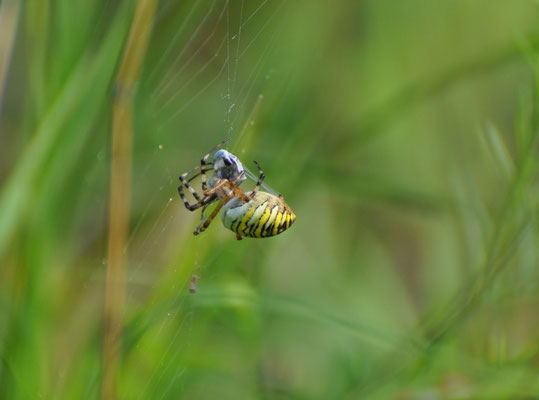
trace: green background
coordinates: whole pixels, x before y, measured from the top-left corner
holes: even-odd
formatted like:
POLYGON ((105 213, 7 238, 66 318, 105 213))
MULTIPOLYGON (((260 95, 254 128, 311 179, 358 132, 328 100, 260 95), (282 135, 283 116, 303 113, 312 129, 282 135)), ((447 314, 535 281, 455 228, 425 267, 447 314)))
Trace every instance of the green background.
MULTIPOLYGON (((538 2, 521 0, 209 1, 163 1, 159 4, 135 97, 134 132, 126 310, 118 391, 122 399, 398 399, 539 398, 539 207, 536 80, 539 69, 538 2), (266 183, 283 195, 298 217, 293 227, 275 238, 237 240, 217 219, 203 235, 192 236, 200 215, 186 211, 177 193, 178 175, 198 164, 201 157, 225 137, 233 137, 227 146, 253 171, 255 158, 266 172, 266 183), (200 276, 198 293, 189 294, 188 285, 192 272, 200 276)), ((0 1, 0 63, 10 66, 0 78, 0 185, 0 399, 70 399, 101 397, 104 292, 107 263, 108 208, 114 83, 133 13, 135 2, 52 0, 0 1)))

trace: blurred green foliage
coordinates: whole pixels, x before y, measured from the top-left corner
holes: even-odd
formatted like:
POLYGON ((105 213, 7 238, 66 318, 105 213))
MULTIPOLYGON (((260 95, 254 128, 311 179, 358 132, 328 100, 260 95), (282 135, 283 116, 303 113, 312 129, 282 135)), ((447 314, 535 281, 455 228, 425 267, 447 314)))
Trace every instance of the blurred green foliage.
MULTIPOLYGON (((459 1, 383 0, 331 2, 161 0, 136 96, 128 290, 119 394, 124 399, 302 399, 537 398, 539 394, 539 261, 538 115, 539 33, 536 1, 463 0, 459 1), (191 235, 199 216, 184 209, 177 193, 178 175, 196 165, 206 152, 228 135, 233 137, 230 147, 249 167, 256 158, 266 171, 266 182, 282 194, 298 216, 292 229, 272 239, 239 241, 216 220, 204 235, 191 235), (201 276, 196 295, 188 292, 191 273, 201 276)), ((17 18, 17 24, 0 24, 0 61, 9 63, 0 97, 0 399, 72 399, 100 397, 104 286, 106 260, 111 118, 115 76, 131 20, 134 2, 39 0, 5 1, 0 2, 0 18, 17 18), (12 52, 3 39, 15 37, 12 52)))

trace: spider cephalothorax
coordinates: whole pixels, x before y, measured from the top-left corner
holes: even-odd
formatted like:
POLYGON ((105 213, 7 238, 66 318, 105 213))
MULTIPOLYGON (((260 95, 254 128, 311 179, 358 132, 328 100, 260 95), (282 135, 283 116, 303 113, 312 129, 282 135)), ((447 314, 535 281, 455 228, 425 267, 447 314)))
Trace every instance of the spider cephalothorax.
POLYGON ((219 150, 214 155, 212 164, 208 160, 213 151, 224 144, 226 140, 218 145, 203 157, 200 165, 179 176, 182 184, 177 188, 186 208, 191 211, 202 208, 202 221, 194 232, 195 236, 204 231, 222 208, 222 221, 225 227, 235 232, 238 240, 243 236, 258 238, 273 236, 278 234, 289 228, 295 220, 295 215, 281 195, 276 195, 258 190, 265 176, 258 163, 254 160, 259 172, 259 178, 253 190, 249 192, 245 192, 238 186, 246 180, 244 167, 238 157, 225 150, 219 150), (190 185, 191 181, 200 175, 201 179, 202 196, 190 185), (209 217, 204 220, 204 211, 208 205, 216 201, 220 202, 209 217), (197 202, 190 205, 183 191, 184 187, 188 189, 197 202), (213 175, 206 183, 206 172, 213 169, 213 175), (197 170, 201 170, 188 179, 188 175, 197 170))

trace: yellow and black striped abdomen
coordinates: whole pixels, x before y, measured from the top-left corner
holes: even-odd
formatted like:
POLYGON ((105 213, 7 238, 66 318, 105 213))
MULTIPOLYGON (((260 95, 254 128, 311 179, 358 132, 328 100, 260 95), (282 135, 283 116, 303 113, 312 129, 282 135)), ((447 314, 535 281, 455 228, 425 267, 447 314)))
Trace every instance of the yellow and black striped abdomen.
POLYGON ((250 201, 243 203, 241 199, 236 197, 229 201, 223 208, 221 215, 224 226, 234 232, 247 237, 260 238, 272 236, 279 234, 289 228, 295 220, 296 216, 281 196, 277 196, 266 192, 258 191, 250 201))

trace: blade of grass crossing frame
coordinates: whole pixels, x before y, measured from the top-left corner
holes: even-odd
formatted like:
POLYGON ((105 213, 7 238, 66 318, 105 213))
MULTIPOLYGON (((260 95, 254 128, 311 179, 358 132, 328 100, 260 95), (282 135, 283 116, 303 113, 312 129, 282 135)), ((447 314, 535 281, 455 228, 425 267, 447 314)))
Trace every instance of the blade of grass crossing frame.
POLYGON ((117 384, 121 351, 121 335, 123 323, 127 253, 126 249, 128 233, 131 163, 133 106, 134 92, 152 28, 156 4, 156 0, 141 0, 137 3, 126 47, 116 81, 116 96, 113 107, 112 156, 110 192, 108 259, 106 279, 105 320, 104 332, 102 392, 102 398, 108 400, 117 398, 117 384))

